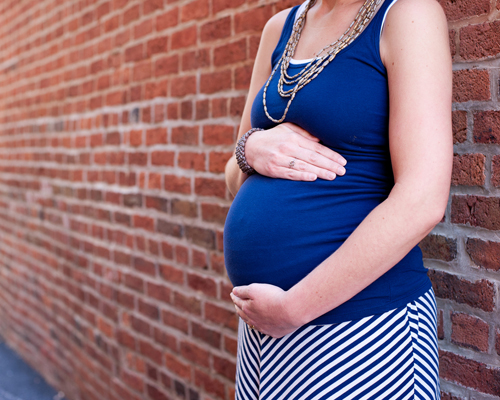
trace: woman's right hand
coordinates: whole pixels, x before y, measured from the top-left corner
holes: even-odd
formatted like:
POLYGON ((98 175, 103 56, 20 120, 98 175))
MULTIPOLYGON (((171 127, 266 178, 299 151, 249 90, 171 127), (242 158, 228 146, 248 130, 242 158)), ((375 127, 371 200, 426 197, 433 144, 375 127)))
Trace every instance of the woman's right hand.
POLYGON ((319 178, 332 181, 338 175, 345 175, 346 160, 336 152, 319 143, 319 139, 293 123, 284 123, 268 130, 254 132, 248 139, 245 146, 245 156, 247 161, 259 174, 274 178, 305 181, 313 181, 319 178))

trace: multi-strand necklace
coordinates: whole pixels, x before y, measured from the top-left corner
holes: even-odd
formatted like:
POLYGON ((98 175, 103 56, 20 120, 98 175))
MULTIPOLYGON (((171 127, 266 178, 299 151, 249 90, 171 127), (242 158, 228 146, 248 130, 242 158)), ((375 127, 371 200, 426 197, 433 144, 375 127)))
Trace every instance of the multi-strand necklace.
POLYGON ((375 13, 378 6, 382 0, 366 0, 358 12, 355 18, 345 32, 341 35, 339 39, 332 43, 327 45, 317 53, 313 59, 299 72, 291 77, 288 73, 290 61, 293 57, 305 23, 307 12, 316 2, 316 0, 310 0, 302 13, 297 19, 294 24, 292 33, 287 43, 284 51, 280 59, 274 68, 263 90, 263 102, 265 113, 270 120, 276 123, 280 123, 284 121, 290 106, 298 91, 314 79, 336 56, 339 52, 353 42, 359 35, 372 18, 375 13), (281 97, 288 97, 289 99, 283 115, 280 119, 276 119, 271 116, 268 111, 266 101, 267 90, 272 79, 279 67, 280 69, 280 77, 278 83, 278 92, 281 97), (285 90, 284 85, 294 85, 291 89, 285 90))

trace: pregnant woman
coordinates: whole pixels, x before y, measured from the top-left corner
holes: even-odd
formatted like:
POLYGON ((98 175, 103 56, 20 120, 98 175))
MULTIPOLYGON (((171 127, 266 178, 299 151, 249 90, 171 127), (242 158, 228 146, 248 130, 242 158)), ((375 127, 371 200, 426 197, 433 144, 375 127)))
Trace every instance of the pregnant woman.
POLYGON ((436 0, 308 0, 304 4, 282 11, 269 20, 262 35, 235 153, 226 166, 226 182, 235 198, 228 215, 224 233, 224 247, 227 272, 234 286, 231 296, 240 319, 236 385, 236 399, 302 400, 317 399, 439 399, 435 298, 417 245, 442 218, 447 204, 452 161, 451 108, 451 66, 446 19, 436 0))

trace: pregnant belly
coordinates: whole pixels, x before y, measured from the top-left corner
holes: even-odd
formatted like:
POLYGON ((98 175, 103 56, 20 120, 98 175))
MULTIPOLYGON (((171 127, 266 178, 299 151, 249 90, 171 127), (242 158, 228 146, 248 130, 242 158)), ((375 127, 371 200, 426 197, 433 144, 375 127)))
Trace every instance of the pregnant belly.
POLYGON ((371 210, 386 198, 388 191, 386 183, 367 182, 351 170, 350 176, 339 177, 333 181, 318 180, 314 182, 300 182, 269 178, 259 175, 254 175, 248 178, 239 191, 228 213, 224 230, 224 254, 228 275, 233 285, 244 285, 252 283, 268 283, 276 285, 286 290, 299 281, 340 246, 371 210))

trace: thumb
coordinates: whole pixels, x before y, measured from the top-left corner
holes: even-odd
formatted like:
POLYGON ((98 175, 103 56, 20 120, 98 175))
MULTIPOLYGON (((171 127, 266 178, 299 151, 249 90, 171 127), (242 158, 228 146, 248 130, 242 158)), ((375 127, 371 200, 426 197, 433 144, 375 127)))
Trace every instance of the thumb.
POLYGON ((319 139, 311 134, 310 133, 299 126, 291 123, 285 123, 289 129, 296 133, 300 134, 303 137, 309 140, 316 141, 314 142, 319 142, 319 139))
POLYGON ((238 287, 234 287, 232 291, 233 294, 241 299, 251 299, 250 294, 250 290, 248 286, 240 286, 238 287))

